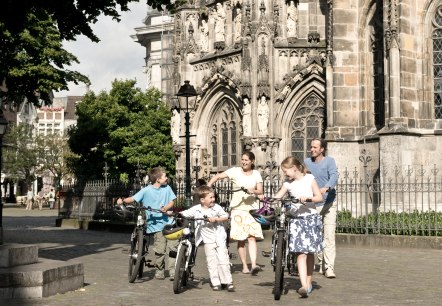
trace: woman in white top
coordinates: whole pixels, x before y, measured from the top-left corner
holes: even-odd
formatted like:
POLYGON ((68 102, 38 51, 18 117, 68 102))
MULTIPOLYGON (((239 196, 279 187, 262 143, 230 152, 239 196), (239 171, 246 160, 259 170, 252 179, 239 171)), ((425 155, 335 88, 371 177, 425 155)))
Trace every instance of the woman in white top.
POLYGON ((229 178, 233 185, 232 189, 237 189, 242 187, 246 188, 248 192, 239 191, 233 193, 230 203, 230 217, 231 221, 230 238, 237 241, 238 252, 243 266, 242 273, 251 273, 255 276, 262 269, 256 264, 257 252, 257 248, 256 239, 262 240, 263 236, 261 226, 249 213, 250 210, 259 208, 259 203, 255 196, 263 193, 263 181, 260 173, 256 170, 254 170, 255 156, 252 152, 247 151, 242 154, 241 163, 241 167, 234 167, 216 175, 210 179, 207 186, 211 186, 219 179, 229 178), (252 271, 250 271, 247 264, 246 251, 245 246, 247 240, 248 248, 252 271))
POLYGON ((301 203, 294 204, 290 212, 291 218, 289 247, 291 252, 297 253, 297 262, 299 275, 302 287, 297 292, 303 297, 308 297, 312 290, 311 278, 313 273, 314 265, 314 253, 318 252, 322 250, 322 221, 320 216, 317 212, 314 203, 318 203, 323 201, 322 195, 315 179, 312 174, 307 174, 305 166, 298 160, 291 156, 284 159, 281 164, 281 168, 284 174, 287 178, 280 190, 276 193, 275 198, 282 198, 288 192, 292 197, 296 197, 301 203))

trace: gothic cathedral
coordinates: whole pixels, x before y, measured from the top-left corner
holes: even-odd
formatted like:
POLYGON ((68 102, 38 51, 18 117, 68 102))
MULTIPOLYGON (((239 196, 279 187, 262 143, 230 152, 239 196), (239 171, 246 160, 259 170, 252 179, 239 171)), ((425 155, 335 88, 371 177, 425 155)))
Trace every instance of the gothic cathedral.
MULTIPOLYGON (((194 175, 205 177, 238 165, 243 149, 255 152, 257 167, 267 180, 279 175, 278 164, 287 156, 292 155, 302 159, 309 155, 310 139, 317 137, 325 137, 329 144, 328 153, 336 159, 339 170, 369 167, 378 171, 395 166, 436 165, 439 170, 442 165, 440 154, 442 150, 442 0, 291 0, 193 1, 169 16, 156 12, 149 12, 144 26, 137 29, 136 39, 146 48, 146 69, 150 85, 161 89, 172 109, 178 105, 176 94, 186 79, 195 87, 198 97, 188 99, 193 109, 190 114, 191 160, 194 175)), ((177 160, 177 173, 184 173, 184 114, 175 108, 171 128, 177 160)))

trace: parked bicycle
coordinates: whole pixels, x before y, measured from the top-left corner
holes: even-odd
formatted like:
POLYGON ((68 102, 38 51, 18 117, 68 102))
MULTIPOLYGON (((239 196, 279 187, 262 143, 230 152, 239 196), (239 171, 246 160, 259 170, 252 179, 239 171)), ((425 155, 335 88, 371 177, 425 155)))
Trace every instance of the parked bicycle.
POLYGON ((168 239, 173 239, 171 240, 179 239, 179 244, 176 253, 172 251, 168 255, 176 258, 174 279, 173 284, 173 290, 175 294, 181 293, 187 285, 189 280, 194 280, 194 275, 191 269, 194 267, 197 253, 197 248, 195 244, 194 227, 194 221, 199 220, 208 220, 208 218, 187 218, 177 214, 174 225, 166 225, 163 230, 163 235, 168 239))
POLYGON ((99 209, 95 212, 93 216, 93 220, 105 221, 120 222, 125 223, 123 222, 133 221, 136 211, 136 207, 133 205, 113 205, 112 207, 103 209, 103 208, 99 209))
MULTIPOLYGON (((296 198, 292 197, 292 198, 283 199, 275 198, 265 198, 263 201, 262 211, 267 211, 271 210, 270 203, 275 202, 280 202, 281 204, 277 210, 279 211, 274 219, 275 222, 272 235, 271 263, 275 273, 275 280, 273 292, 274 298, 275 300, 279 300, 283 291, 284 283, 284 274, 286 266, 290 275, 295 275, 296 267, 296 255, 290 252, 289 247, 290 220, 291 216, 289 211, 295 207, 292 206, 300 201, 296 198)), ((261 218, 265 218, 265 214, 256 212, 252 212, 252 216, 258 214, 261 218)))
POLYGON ((142 277, 144 271, 144 267, 155 267, 151 264, 151 260, 147 258, 148 252, 148 248, 153 240, 153 234, 146 234, 147 225, 147 221, 145 211, 147 210, 153 212, 163 213, 162 211, 157 209, 153 209, 150 207, 143 207, 141 203, 134 202, 134 205, 137 212, 137 222, 135 227, 131 235, 130 241, 129 264, 128 274, 129 282, 132 283, 136 280, 137 276, 140 278, 142 277))

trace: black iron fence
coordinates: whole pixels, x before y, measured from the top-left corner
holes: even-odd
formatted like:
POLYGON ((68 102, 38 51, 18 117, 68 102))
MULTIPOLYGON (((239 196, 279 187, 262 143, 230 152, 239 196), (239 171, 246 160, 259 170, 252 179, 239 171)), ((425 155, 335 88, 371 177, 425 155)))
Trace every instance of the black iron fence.
MULTIPOLYGON (((395 167, 390 169, 370 170, 364 167, 362 173, 355 169, 345 169, 341 171, 337 191, 338 214, 337 219, 337 231, 344 233, 402 235, 442 236, 442 178, 435 166, 428 168, 421 166, 413 168, 409 166, 405 168, 395 167)), ((125 184, 112 181, 95 181, 82 184, 63 186, 59 200, 59 215, 63 218, 75 218, 83 220, 120 221, 112 219, 116 199, 132 195, 144 186, 132 183, 125 184)), ((222 203, 230 201, 231 193, 231 183, 227 180, 217 182, 216 188, 217 202, 222 203)), ((181 209, 185 202, 185 178, 177 178, 171 185, 177 196, 176 206, 181 209)), ((279 190, 281 184, 281 180, 273 178, 264 182, 264 188, 265 194, 271 196, 279 190)))
POLYGON ((419 166, 415 167, 408 166, 403 168, 395 166, 389 169, 373 170, 364 169, 363 173, 359 173, 356 169, 352 170, 348 169, 342 171, 337 189, 338 195, 338 231, 346 233, 434 236, 442 236, 442 178, 436 166, 430 167, 419 166))

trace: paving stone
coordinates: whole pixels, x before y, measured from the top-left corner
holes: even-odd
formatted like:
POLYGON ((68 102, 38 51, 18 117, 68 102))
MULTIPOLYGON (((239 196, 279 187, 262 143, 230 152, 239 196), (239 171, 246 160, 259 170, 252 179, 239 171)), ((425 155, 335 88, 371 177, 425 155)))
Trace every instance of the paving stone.
POLYGON ((261 251, 270 251, 271 232, 266 231, 264 241, 258 243, 258 262, 264 269, 256 276, 242 274, 235 243, 231 243, 230 250, 235 256, 232 260, 232 273, 236 289, 235 293, 224 290, 217 292, 211 290, 203 248, 199 248, 195 270, 195 279, 191 281, 187 290, 180 294, 174 294, 171 280, 154 280, 154 270, 146 269, 142 278, 130 284, 127 279, 129 235, 125 233, 91 231, 57 228, 55 224, 56 213, 29 211, 13 212, 5 208, 3 221, 5 242, 37 244, 39 248, 39 257, 55 260, 82 262, 84 266, 84 287, 78 290, 38 299, 20 299, 0 301, 2 305, 173 305, 296 305, 438 305, 442 299, 442 276, 441 251, 433 249, 418 249, 352 246, 338 245, 336 263, 337 279, 329 279, 315 273, 313 277, 314 291, 308 299, 300 299, 296 291, 300 286, 299 278, 285 275, 284 281, 285 289, 280 300, 275 302, 272 293, 274 274, 268 257, 263 257, 261 251))

